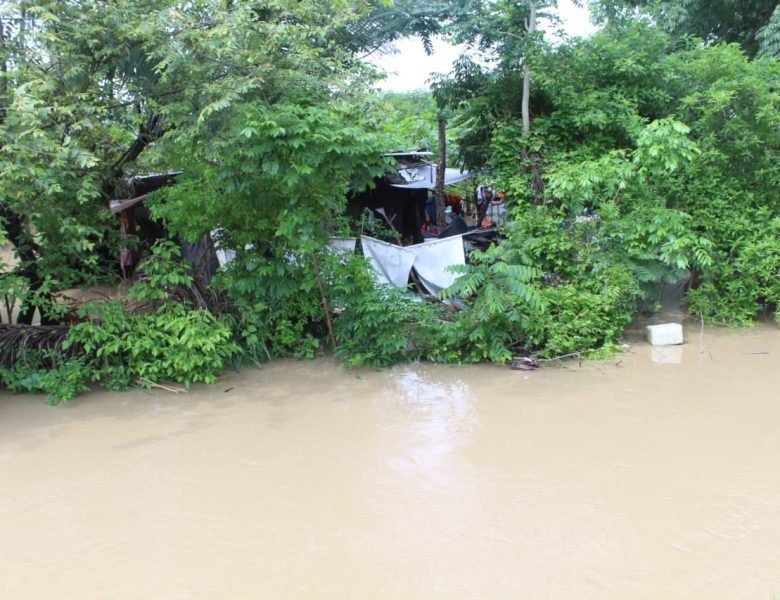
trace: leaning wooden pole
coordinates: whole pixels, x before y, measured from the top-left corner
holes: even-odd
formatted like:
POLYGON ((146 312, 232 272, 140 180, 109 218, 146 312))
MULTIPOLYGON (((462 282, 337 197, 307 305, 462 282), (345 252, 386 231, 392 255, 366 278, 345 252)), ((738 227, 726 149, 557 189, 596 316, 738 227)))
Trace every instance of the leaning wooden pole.
POLYGON ((445 197, 444 193, 446 162, 446 125, 444 117, 440 115, 438 119, 438 161, 436 173, 435 192, 435 196, 437 227, 439 232, 443 231, 446 225, 445 208, 445 197))
POLYGON ((312 263, 314 267, 317 283, 321 298, 321 302, 324 314, 325 314, 327 327, 333 350, 335 350, 337 345, 333 327, 332 318, 329 309, 327 299, 321 277, 319 263, 315 252, 312 250, 311 255, 312 263))

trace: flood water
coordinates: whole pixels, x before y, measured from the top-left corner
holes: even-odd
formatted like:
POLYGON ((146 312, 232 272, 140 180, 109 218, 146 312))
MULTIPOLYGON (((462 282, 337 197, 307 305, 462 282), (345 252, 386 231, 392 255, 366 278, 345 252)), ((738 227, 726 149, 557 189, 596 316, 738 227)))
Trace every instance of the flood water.
POLYGON ((331 361, 273 363, 263 369, 228 374, 214 387, 198 387, 181 396, 163 392, 91 393, 62 408, 48 408, 41 397, 0 396, 0 598, 258 598, 395 599, 524 598, 746 598, 771 600, 780 597, 780 331, 769 325, 741 331, 707 330, 701 345, 697 325, 690 325, 685 346, 659 355, 640 342, 616 359, 520 372, 493 366, 460 367, 417 365, 361 374, 337 369, 331 361))

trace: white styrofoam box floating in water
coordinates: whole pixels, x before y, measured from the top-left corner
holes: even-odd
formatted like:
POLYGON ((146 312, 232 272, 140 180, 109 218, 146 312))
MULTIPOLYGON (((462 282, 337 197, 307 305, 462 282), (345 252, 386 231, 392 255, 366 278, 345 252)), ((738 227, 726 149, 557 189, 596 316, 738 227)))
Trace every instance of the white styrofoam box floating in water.
POLYGON ((651 325, 646 327, 648 341, 655 346, 663 346, 683 344, 683 330, 681 324, 677 323, 665 323, 667 324, 651 325))

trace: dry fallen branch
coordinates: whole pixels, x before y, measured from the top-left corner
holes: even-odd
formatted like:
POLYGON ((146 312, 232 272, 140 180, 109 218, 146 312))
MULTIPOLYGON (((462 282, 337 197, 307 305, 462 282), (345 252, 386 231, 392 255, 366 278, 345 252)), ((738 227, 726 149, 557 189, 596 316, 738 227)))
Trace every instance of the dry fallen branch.
POLYGON ((152 381, 144 377, 139 377, 137 381, 139 384, 143 384, 153 389, 161 389, 175 394, 186 393, 189 391, 185 388, 177 387, 171 387, 160 384, 152 381))

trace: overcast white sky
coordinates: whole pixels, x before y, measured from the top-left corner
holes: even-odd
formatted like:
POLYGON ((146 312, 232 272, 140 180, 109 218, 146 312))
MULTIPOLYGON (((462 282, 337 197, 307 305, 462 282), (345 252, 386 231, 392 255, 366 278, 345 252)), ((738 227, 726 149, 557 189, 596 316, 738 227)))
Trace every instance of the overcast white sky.
MULTIPOLYGON (((420 39, 408 38, 394 44, 399 51, 397 54, 380 56, 370 61, 388 73, 388 77, 377 85, 381 89, 401 92, 428 88, 426 81, 432 72, 446 73, 450 71, 452 63, 459 56, 460 50, 442 41, 435 41, 434 52, 432 56, 425 55, 420 39)), ((589 21, 589 15, 586 8, 581 9, 574 6, 570 0, 559 0, 559 15, 563 23, 562 26, 570 36, 586 36, 596 30, 589 21)))

